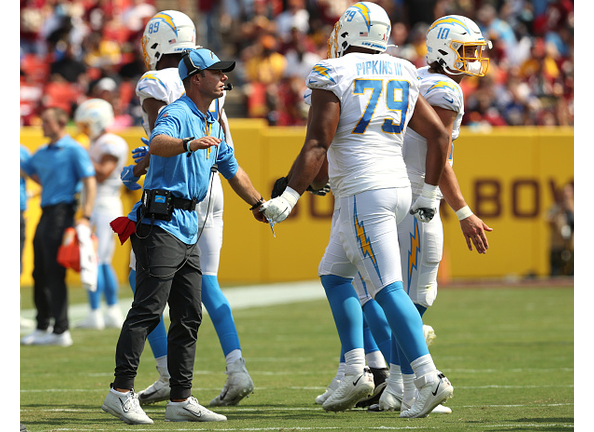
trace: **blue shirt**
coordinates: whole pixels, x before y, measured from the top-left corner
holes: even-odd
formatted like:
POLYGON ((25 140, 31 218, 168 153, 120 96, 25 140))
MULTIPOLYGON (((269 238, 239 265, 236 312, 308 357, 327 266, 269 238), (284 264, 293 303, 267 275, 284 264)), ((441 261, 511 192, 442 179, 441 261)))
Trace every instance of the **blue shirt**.
POLYGON ((82 179, 96 175, 88 151, 67 134, 55 143, 42 146, 26 161, 21 161, 21 168, 30 176, 37 175, 42 186, 41 199, 41 207, 64 203, 74 203, 76 195, 82 188, 82 179))
MULTIPOLYGON (((27 206, 26 178, 22 176, 20 178, 20 210, 22 211, 26 210, 27 206)), ((21 164, 26 161, 31 157, 31 153, 26 147, 21 144, 20 147, 20 160, 21 164)))
MULTIPOLYGON (((159 134, 181 139, 188 137, 198 138, 209 135, 223 139, 219 146, 204 150, 198 150, 189 156, 185 153, 171 157, 152 155, 148 171, 144 181, 143 189, 163 189, 171 191, 173 196, 200 202, 205 198, 211 183, 211 168, 216 162, 220 173, 227 179, 233 178, 239 168, 232 149, 224 140, 224 134, 219 122, 215 120, 212 113, 203 114, 189 97, 185 95, 162 109, 156 121, 151 136, 151 140, 159 134)), ((186 244, 193 244, 197 241, 198 227, 198 219, 196 211, 175 209, 171 221, 155 219, 154 223, 186 244)), ((137 222, 137 210, 142 203, 137 202, 127 217, 137 222)), ((143 218, 142 223, 151 224, 150 218, 143 218)))

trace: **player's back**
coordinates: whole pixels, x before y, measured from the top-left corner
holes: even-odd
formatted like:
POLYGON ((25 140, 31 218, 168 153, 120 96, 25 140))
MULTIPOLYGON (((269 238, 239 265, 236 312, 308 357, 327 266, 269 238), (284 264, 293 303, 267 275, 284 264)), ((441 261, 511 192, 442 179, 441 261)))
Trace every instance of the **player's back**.
POLYGON ((319 62, 313 69, 307 79, 308 88, 332 91, 339 99, 341 106, 340 119, 335 136, 328 153, 330 182, 334 193, 338 196, 348 196, 367 190, 391 187, 401 187, 409 184, 402 155, 403 134, 413 112, 418 96, 418 83, 415 67, 408 61, 383 54, 349 53, 342 57, 319 62))

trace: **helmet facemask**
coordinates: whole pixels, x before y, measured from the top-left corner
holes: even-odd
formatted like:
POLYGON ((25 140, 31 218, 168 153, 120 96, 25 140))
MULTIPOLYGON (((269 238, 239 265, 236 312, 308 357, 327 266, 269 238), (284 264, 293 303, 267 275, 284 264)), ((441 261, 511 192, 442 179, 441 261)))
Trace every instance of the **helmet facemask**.
POLYGON ((490 41, 476 42, 466 42, 452 41, 451 45, 452 51, 456 53, 457 57, 453 64, 454 72, 446 66, 448 65, 442 65, 447 68, 449 73, 456 74, 461 73, 467 75, 480 77, 485 76, 489 66, 489 57, 483 57, 483 52, 492 46, 490 41))

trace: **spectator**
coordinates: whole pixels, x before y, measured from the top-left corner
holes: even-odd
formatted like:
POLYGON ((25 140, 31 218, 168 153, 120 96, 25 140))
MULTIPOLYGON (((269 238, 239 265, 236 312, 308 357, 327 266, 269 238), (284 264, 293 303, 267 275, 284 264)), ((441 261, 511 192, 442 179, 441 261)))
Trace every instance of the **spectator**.
POLYGON ((309 13, 305 7, 305 0, 287 0, 287 9, 279 14, 275 19, 277 27, 277 34, 282 41, 288 40, 291 36, 291 32, 293 28, 297 28, 302 34, 307 34, 309 30, 309 13))
POLYGON ((574 190, 573 183, 569 183, 563 187, 563 189, 557 193, 555 204, 547 212, 546 219, 551 229, 550 248, 550 276, 574 276, 574 190))
POLYGON ((88 86, 87 67, 85 63, 75 58, 72 45, 64 41, 60 41, 56 46, 56 50, 55 54, 56 60, 50 65, 50 72, 51 80, 56 81, 65 81, 69 83, 76 83, 84 87, 88 86))

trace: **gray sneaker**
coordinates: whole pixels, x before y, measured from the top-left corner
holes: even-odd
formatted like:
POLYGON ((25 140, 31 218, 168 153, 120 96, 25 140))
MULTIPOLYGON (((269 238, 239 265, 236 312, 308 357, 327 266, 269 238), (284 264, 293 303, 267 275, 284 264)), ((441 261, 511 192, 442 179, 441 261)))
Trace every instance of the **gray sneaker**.
POLYGON ((253 382, 245 366, 245 360, 242 357, 227 367, 226 373, 227 375, 227 380, 220 394, 208 403, 211 406, 232 406, 236 405, 244 398, 253 392, 254 388, 253 382))
POLYGON ((139 392, 138 395, 139 401, 141 405, 151 404, 162 401, 169 400, 170 396, 170 391, 169 380, 165 377, 161 376, 158 380, 145 389, 139 392))
POLYGON ((128 424, 153 424, 153 420, 149 418, 140 406, 137 395, 132 390, 126 393, 121 393, 111 389, 106 397, 102 406, 103 411, 113 415, 128 424))
POLYGON ((227 420, 226 416, 215 413, 200 405, 197 399, 191 396, 186 401, 180 402, 175 402, 169 401, 167 404, 165 414, 165 421, 178 422, 191 421, 196 422, 225 421, 227 420))

